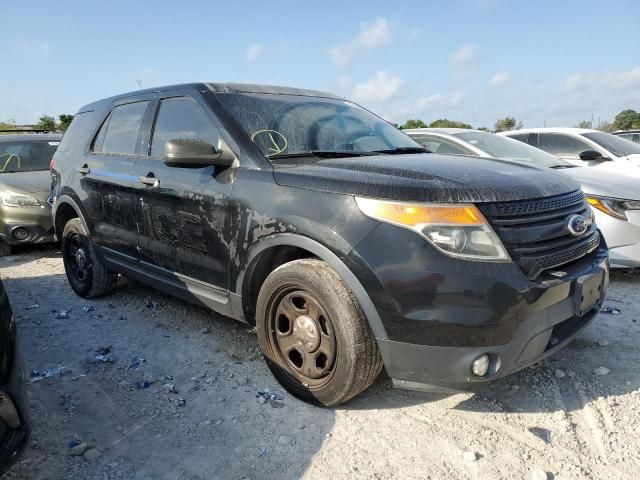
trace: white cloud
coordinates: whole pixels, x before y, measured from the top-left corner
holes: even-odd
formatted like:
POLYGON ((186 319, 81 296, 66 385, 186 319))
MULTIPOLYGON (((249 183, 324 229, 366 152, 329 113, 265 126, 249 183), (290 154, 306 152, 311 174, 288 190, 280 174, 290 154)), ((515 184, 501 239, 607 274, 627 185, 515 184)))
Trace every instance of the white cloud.
POLYGON ((353 97, 357 100, 362 102, 373 101, 384 101, 392 98, 399 92, 403 82, 400 78, 395 76, 385 70, 381 70, 376 72, 374 76, 365 82, 356 84, 353 90, 353 97))
POLYGON ((258 43, 254 43, 248 47, 245 56, 247 62, 254 62, 262 55, 264 48, 262 44, 258 43))
POLYGON ((454 66, 459 67, 465 67, 470 65, 475 60, 476 54, 476 47, 470 44, 466 44, 461 47, 453 54, 451 58, 451 62, 454 66))
POLYGON ((504 86, 509 83, 512 79, 512 75, 508 72, 504 71, 499 71, 492 76, 489 81, 489 85, 495 87, 500 87, 504 86))
POLYGON ((577 74, 569 76, 566 81, 566 85, 569 90, 597 89, 604 88, 618 89, 629 88, 640 88, 640 66, 635 66, 629 70, 617 73, 609 72, 595 72, 587 74, 577 74))
POLYGON ((354 56, 364 51, 382 47, 389 43, 391 36, 391 31, 387 19, 379 16, 371 25, 365 22, 361 24, 359 36, 345 43, 329 48, 328 52, 333 63, 340 68, 345 68, 350 64, 354 56))
POLYGON ((475 46, 470 44, 465 44, 455 51, 451 57, 450 62, 454 79, 459 81, 467 79, 473 72, 477 55, 475 46))

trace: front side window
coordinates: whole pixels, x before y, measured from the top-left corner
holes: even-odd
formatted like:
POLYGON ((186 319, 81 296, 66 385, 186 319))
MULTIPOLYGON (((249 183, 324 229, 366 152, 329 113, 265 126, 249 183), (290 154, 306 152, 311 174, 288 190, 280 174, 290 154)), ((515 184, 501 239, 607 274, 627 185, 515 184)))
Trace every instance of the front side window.
POLYGON ((593 148, 585 142, 568 135, 558 134, 553 134, 541 133, 539 136, 539 140, 538 147, 543 150, 554 155, 562 158, 579 159, 579 154, 584 151, 589 150, 593 150, 593 148))
POLYGON ((151 156, 160 158, 164 156, 165 145, 167 141, 178 139, 196 139, 205 141, 217 147, 219 136, 219 132, 200 106, 192 99, 185 97, 171 98, 162 100, 157 116, 153 133, 151 147, 151 156))
POLYGON ((617 157, 621 157, 636 154, 640 154, 640 145, 630 140, 626 139, 604 132, 588 132, 581 135, 591 140, 607 150, 617 157))
POLYGON ((271 160, 299 156, 312 156, 320 152, 348 156, 383 150, 412 149, 423 150, 421 146, 405 134, 382 119, 353 103, 337 99, 298 95, 239 93, 219 93, 216 97, 266 157, 271 160))
POLYGON ((138 137, 143 118, 149 103, 148 101, 142 101, 118 106, 113 109, 108 119, 104 123, 98 135, 94 144, 94 151, 98 152, 114 154, 127 154, 131 155, 136 154, 138 137))
POLYGON ((433 153, 463 155, 473 155, 472 152, 450 141, 440 137, 428 135, 409 135, 415 140, 433 153))
POLYGON ((60 142, 51 140, 27 140, 23 141, 12 141, 0 142, 0 174, 49 170, 51 160, 60 142))

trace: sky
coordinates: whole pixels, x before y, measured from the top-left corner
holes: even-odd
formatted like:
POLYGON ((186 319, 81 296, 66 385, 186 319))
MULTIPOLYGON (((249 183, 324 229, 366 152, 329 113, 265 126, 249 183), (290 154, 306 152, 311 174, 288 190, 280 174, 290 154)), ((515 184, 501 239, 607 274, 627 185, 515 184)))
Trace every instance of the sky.
POLYGON ((523 121, 525 126, 574 126, 582 120, 612 120, 616 113, 628 107, 640 111, 640 1, 518 1, 514 0, 384 1, 235 1, 168 1, 142 2, 112 0, 105 2, 59 0, 55 2, 0 0, 0 73, 0 122, 34 123, 43 114, 75 113, 82 105, 105 97, 142 88, 196 81, 265 83, 331 91, 353 100, 398 124, 412 117, 429 122, 439 118, 463 121, 478 127, 492 127, 497 119, 509 115, 523 121))

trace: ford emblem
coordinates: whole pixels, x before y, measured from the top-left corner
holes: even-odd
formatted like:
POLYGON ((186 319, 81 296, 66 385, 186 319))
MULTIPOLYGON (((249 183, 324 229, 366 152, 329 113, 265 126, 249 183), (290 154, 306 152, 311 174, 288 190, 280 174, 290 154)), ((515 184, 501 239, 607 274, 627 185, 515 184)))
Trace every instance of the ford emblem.
POLYGON ((574 236, 578 236, 582 235, 587 232, 592 223, 592 219, 588 219, 581 215, 572 215, 567 219, 566 228, 567 232, 574 236))

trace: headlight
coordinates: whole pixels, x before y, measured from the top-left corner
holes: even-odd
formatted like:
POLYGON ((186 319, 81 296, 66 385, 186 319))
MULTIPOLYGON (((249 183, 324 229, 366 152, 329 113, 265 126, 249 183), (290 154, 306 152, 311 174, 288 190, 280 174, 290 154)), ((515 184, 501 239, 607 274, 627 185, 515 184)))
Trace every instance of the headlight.
POLYGON ((627 221, 629 220, 627 214, 628 210, 640 210, 640 201, 634 200, 630 200, 616 199, 604 197, 588 196, 587 200, 590 205, 602 212, 615 218, 627 221))
POLYGON ((0 193, 0 204, 7 206, 13 207, 34 206, 40 206, 41 204, 37 199, 31 196, 27 195, 12 193, 0 193))
POLYGON ((469 260, 492 261, 510 261, 510 257, 499 239, 476 206, 472 204, 442 204, 408 203, 357 197, 356 202, 361 211, 366 215, 377 220, 413 230, 442 252, 450 256, 469 260))

